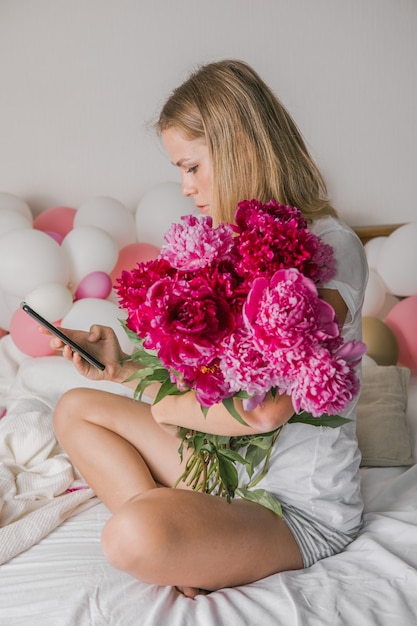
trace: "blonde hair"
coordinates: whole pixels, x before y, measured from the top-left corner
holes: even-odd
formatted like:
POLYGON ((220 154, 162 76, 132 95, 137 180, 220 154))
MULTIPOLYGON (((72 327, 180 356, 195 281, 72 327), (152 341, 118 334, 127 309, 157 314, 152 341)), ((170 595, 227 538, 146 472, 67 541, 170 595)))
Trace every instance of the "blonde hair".
POLYGON ((202 66, 171 94, 162 109, 156 127, 159 133, 174 126, 189 139, 203 138, 207 144, 212 162, 212 202, 217 222, 232 222, 237 205, 240 201, 255 199, 265 203, 274 198, 277 202, 298 207, 307 219, 311 219, 336 214, 327 197, 326 185, 318 169, 309 154, 301 134, 291 117, 282 104, 256 72, 244 62, 233 60, 226 60, 202 66))

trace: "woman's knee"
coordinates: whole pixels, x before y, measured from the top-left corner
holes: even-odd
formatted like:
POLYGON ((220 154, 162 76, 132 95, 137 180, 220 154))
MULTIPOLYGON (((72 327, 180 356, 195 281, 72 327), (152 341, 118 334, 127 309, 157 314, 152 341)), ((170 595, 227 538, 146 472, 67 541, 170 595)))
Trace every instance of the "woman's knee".
POLYGON ((58 438, 63 437, 69 426, 73 428, 77 418, 81 415, 80 408, 85 406, 86 401, 85 394, 86 389, 78 388, 74 388, 64 393, 59 400, 55 408, 53 419, 53 428, 58 438))
POLYGON ((104 527, 102 535, 102 548, 107 559, 114 567, 130 573, 144 581, 153 582, 158 579, 157 574, 159 567, 163 567, 170 547, 173 540, 173 529, 170 522, 172 515, 167 515, 163 494, 165 488, 155 488, 130 500, 117 511, 104 527))

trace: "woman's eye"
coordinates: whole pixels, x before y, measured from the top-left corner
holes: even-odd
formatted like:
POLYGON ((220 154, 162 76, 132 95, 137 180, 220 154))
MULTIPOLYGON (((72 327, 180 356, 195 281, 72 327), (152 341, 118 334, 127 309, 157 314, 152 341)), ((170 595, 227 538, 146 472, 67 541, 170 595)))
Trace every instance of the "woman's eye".
POLYGON ((187 169, 187 174, 191 173, 195 173, 197 170, 198 166, 196 165, 194 166, 193 166, 187 169))

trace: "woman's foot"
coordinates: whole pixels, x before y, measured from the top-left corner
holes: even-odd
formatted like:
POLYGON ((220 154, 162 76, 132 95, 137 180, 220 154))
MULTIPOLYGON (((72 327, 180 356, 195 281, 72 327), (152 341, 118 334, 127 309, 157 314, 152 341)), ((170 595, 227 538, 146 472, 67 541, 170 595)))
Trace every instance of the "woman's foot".
POLYGON ((201 589, 192 587, 182 586, 176 586, 175 588, 186 597, 194 599, 197 595, 201 594, 206 595, 210 593, 211 592, 203 589, 201 589))

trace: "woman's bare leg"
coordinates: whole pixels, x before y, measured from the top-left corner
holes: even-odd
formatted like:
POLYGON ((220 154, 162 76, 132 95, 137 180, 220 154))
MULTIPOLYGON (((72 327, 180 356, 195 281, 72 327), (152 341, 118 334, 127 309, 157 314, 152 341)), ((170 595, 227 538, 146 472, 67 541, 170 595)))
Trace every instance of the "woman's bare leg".
POLYGON ((54 426, 57 437, 82 475, 98 496, 112 512, 116 510, 129 499, 156 487, 157 483, 170 487, 182 472, 178 450, 180 440, 163 430, 152 418, 149 406, 128 398, 92 389, 74 389, 63 395, 55 411, 54 426))
POLYGON ((212 590, 249 583, 280 571, 303 568, 302 559, 297 545, 285 522, 266 508, 248 501, 237 499, 230 504, 223 498, 190 491, 160 488, 134 498, 123 506, 106 525, 103 534, 103 549, 109 561, 116 567, 128 572, 142 581, 163 585, 178 586, 186 595, 195 596, 199 589, 212 590))
POLYGON ((58 404, 55 416, 55 427, 58 438, 83 476, 114 515, 103 529, 103 549, 109 561, 115 566, 146 582, 177 586, 184 594, 194 597, 200 588, 210 590, 252 582, 278 571, 303 568, 302 559, 297 545, 285 522, 263 507, 250 502, 236 499, 230 505, 224 499, 183 489, 157 488, 157 484, 171 486, 182 472, 178 452, 179 440, 166 432, 153 420, 149 407, 130 399, 90 389, 79 389, 66 393, 58 404))

